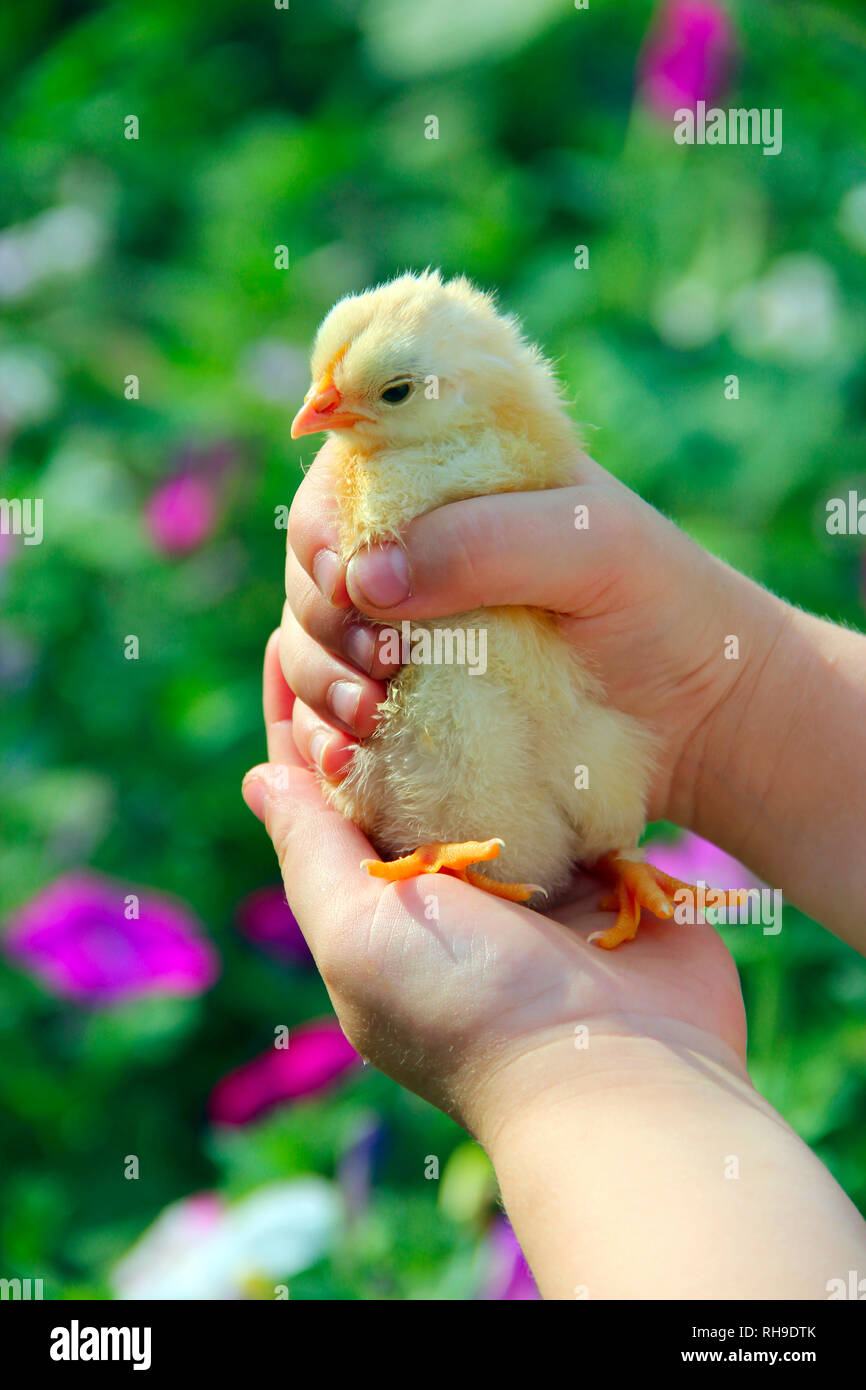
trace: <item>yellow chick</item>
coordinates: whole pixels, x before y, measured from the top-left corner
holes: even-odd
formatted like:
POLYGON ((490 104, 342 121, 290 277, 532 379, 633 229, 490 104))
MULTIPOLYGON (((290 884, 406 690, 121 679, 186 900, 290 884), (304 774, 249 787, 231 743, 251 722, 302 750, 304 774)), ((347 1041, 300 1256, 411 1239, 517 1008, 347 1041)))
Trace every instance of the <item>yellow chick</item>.
MULTIPOLYGON (((486 635, 486 669, 455 661, 410 661, 391 683, 375 733, 360 745, 342 782, 324 784, 327 799, 361 827, 388 861, 364 861, 370 874, 395 881, 423 873, 448 871, 487 891, 523 903, 539 891, 554 899, 568 887, 575 864, 593 868, 614 885, 602 904, 618 912, 613 928, 594 937, 608 950, 635 936, 642 906, 662 917, 673 916, 673 892, 685 886, 644 862, 637 843, 644 827, 654 739, 637 720, 609 706, 602 685, 559 632, 552 616, 536 608, 502 607, 465 612, 445 621, 412 622, 412 649, 427 642, 434 656, 436 630, 486 635), (588 767, 588 786, 575 786, 575 766, 588 767), (472 868, 486 861, 486 874, 472 868)), ((343 560, 373 542, 397 541, 410 520, 443 504, 484 494, 554 488, 570 482, 566 467, 574 452, 574 425, 566 413, 551 369, 536 347, 526 342, 515 319, 499 314, 492 300, 462 277, 448 281, 429 269, 340 300, 321 324, 312 354, 312 387, 292 426, 293 438, 327 429, 335 435, 340 472, 338 494, 343 560)))

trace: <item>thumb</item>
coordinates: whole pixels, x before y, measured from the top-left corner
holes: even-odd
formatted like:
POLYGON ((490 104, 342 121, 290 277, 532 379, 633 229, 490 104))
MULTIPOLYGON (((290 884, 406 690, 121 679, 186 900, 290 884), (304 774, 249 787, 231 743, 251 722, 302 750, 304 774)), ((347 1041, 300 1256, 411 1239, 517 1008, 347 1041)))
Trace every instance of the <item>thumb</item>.
POLYGON ((499 605, 527 605, 559 612, 578 611, 602 569, 608 570, 625 551, 631 500, 644 506, 625 488, 613 481, 528 493, 496 494, 448 504, 415 519, 406 529, 402 544, 390 543, 360 551, 350 560, 345 581, 354 606, 372 616, 428 618, 499 605))

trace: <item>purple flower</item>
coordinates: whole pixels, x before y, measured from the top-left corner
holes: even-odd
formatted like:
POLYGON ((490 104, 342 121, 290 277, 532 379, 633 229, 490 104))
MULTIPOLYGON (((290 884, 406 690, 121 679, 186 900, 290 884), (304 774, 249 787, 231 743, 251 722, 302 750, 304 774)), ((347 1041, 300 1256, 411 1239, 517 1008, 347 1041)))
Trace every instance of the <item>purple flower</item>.
POLYGON ((237 913, 240 929, 248 939, 284 961, 313 965, 313 958, 296 920, 287 903, 282 885, 262 888, 245 897, 238 906, 237 913))
POLYGON ((274 1106, 314 1094, 329 1087, 347 1070, 361 1062, 358 1054, 345 1037, 335 1019, 326 1019, 291 1030, 287 1047, 273 1047, 224 1076, 212 1091, 208 1108, 212 1120, 217 1124, 244 1125, 274 1106))
POLYGON ((150 891, 132 893, 125 884, 82 872, 60 878, 15 913, 1 944, 12 960, 37 978, 49 992, 88 1006, 110 1005, 148 995, 196 996, 210 987, 219 973, 218 956, 186 905, 150 891))
POLYGON ((218 512, 217 500, 213 485, 209 478, 188 472, 183 472, 161 484, 151 496, 146 507, 146 523, 152 539, 159 550, 168 555, 180 555, 196 549, 210 536, 217 522, 218 512))
POLYGON ((348 1213, 353 1216, 360 1216, 367 1208, 377 1168, 380 1164, 385 1147, 386 1129, 375 1116, 365 1116, 359 1122, 349 1143, 338 1164, 337 1176, 348 1213))
POLYGON ((735 859, 711 843, 690 832, 685 832, 677 841, 652 843, 646 846, 647 861, 673 876, 695 886, 700 879, 711 888, 719 890, 761 887, 761 881, 735 859))
POLYGON ((540 1299, 540 1295, 521 1248, 510 1224, 504 1216, 499 1215, 494 1218, 487 1237, 484 1253, 487 1266, 487 1277, 478 1298, 483 1301, 524 1301, 540 1299))
POLYGON ((667 0, 645 43, 639 62, 639 77, 642 96, 647 104, 659 115, 668 118, 678 109, 695 107, 699 99, 711 106, 727 88, 737 51, 732 25, 725 8, 716 0, 667 0))

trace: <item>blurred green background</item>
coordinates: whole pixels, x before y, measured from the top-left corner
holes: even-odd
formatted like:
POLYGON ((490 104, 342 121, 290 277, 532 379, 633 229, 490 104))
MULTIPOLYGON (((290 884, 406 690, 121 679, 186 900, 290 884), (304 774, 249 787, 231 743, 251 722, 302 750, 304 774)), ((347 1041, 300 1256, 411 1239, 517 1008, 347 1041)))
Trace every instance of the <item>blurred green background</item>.
MULTIPOLYGON (((0 965, 0 1276, 44 1277, 46 1297, 111 1295, 113 1265, 168 1204, 206 1190, 234 1198, 309 1172, 345 1187, 348 1158, 361 1173, 357 1212, 323 1256, 289 1282, 295 1298, 473 1298, 488 1286, 494 1201, 484 1160, 452 1123, 368 1069, 229 1132, 207 1122, 206 1099, 222 1075, 269 1048, 275 1028, 328 1015, 326 991, 309 968, 278 962, 238 931, 237 904, 276 877, 271 847, 239 798, 240 777, 263 754, 259 668, 265 639, 280 617, 285 532, 276 524, 317 444, 289 439, 289 423, 307 386, 307 351, 317 323, 336 298, 405 269, 434 264, 494 289, 558 363, 594 456, 720 555, 795 602, 842 622, 864 626, 863 541, 826 535, 825 502, 866 481, 866 18, 859 3, 711 3, 720 63, 705 79, 721 104, 783 108, 784 150, 675 146, 661 90, 638 81, 654 65, 688 85, 689 55, 665 65, 654 47, 683 17, 645 0, 578 10, 567 0, 293 0, 289 10, 228 0, 87 6, 31 0, 0 15, 0 450, 4 498, 44 498, 44 543, 0 536, 2 756, 0 915, 8 918, 56 877, 86 864, 117 882, 172 893, 198 916, 223 960, 220 980, 201 995, 85 1008, 57 997, 11 963, 0 965), (126 1154, 142 1157, 139 1181, 123 1179, 126 1154), (424 1181, 428 1155, 442 1163, 442 1181, 424 1181), (123 656, 129 634, 139 637, 139 660, 123 656), (577 245, 589 247, 588 268, 574 268, 577 245), (138 139, 124 138, 127 116, 138 116, 138 139), (725 398, 728 376, 739 377, 739 399, 725 398)), ((866 1210, 866 979, 856 955, 788 907, 782 938, 730 933, 745 981, 755 1082, 866 1210)))

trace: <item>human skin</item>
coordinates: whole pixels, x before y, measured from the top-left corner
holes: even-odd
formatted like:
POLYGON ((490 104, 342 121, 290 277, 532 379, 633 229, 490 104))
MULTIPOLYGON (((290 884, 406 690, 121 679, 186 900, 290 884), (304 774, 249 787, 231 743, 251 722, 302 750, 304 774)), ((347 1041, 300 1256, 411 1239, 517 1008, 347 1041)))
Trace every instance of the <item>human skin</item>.
MULTIPOLYGON (((854 881, 846 856, 854 779, 846 756, 811 777, 843 802, 808 807, 782 756, 793 719, 802 757, 828 753, 820 717, 830 711, 863 751, 855 716, 862 640, 803 616, 711 557, 584 456, 576 456, 574 489, 455 503, 412 523, 406 537, 412 592, 408 602, 374 609, 362 595, 381 556, 355 557, 347 571, 321 553, 337 545, 327 446, 299 490, 292 516, 283 626, 268 644, 264 671, 268 762, 247 776, 243 794, 274 840, 292 908, 310 944, 346 1034, 367 1060, 457 1118, 489 1150, 509 1214, 546 1297, 826 1297, 827 1282, 866 1260, 863 1221, 825 1169, 751 1086, 745 1066, 745 1020, 735 965, 712 928, 651 921, 627 947, 604 954, 586 940, 611 920, 597 910, 598 884, 577 876, 571 901, 543 916, 441 875, 385 885, 359 868, 375 852, 359 829, 325 806, 312 765, 336 776, 351 756, 352 734, 369 734, 388 671, 371 659, 372 676, 358 670, 359 610, 387 620, 444 615, 494 603, 528 603, 554 610, 575 646, 595 662, 613 703, 650 721, 663 747, 649 810, 713 838, 810 911, 830 883, 854 881), (836 854, 827 869, 797 853, 807 833, 836 854), (590 530, 574 531, 574 505, 589 506, 590 530), (725 638, 740 637, 740 661, 725 661, 725 638), (778 846, 776 837, 796 823, 796 846, 778 846), (812 691, 818 710, 802 708, 802 690, 812 691), (774 777, 790 784, 780 800, 774 777)), ((854 941, 862 928, 856 913, 831 895, 831 926, 854 941)))
POLYGON ((300 701, 294 720, 298 745, 329 776, 338 775, 351 756, 353 739, 371 734, 386 678, 396 670, 377 661, 374 629, 365 619, 398 624, 404 618, 433 618, 500 604, 531 604, 555 612, 565 635, 602 676, 611 704, 643 720, 658 735, 661 750, 648 808, 648 819, 669 819, 720 845, 793 903, 861 951, 866 951, 866 856, 862 855, 866 817, 862 785, 866 764, 866 724, 861 715, 866 685, 866 638, 801 612, 712 556, 584 454, 574 454, 574 488, 483 497, 444 506, 413 521, 404 535, 405 547, 378 547, 354 557, 346 570, 337 560, 336 507, 328 444, 298 489, 291 514, 280 650, 284 675, 300 701), (410 594, 403 602, 373 605, 374 587, 406 553, 410 594), (588 506, 590 528, 576 531, 573 520, 575 505, 588 506), (731 635, 740 644, 737 658, 726 656, 731 635))

